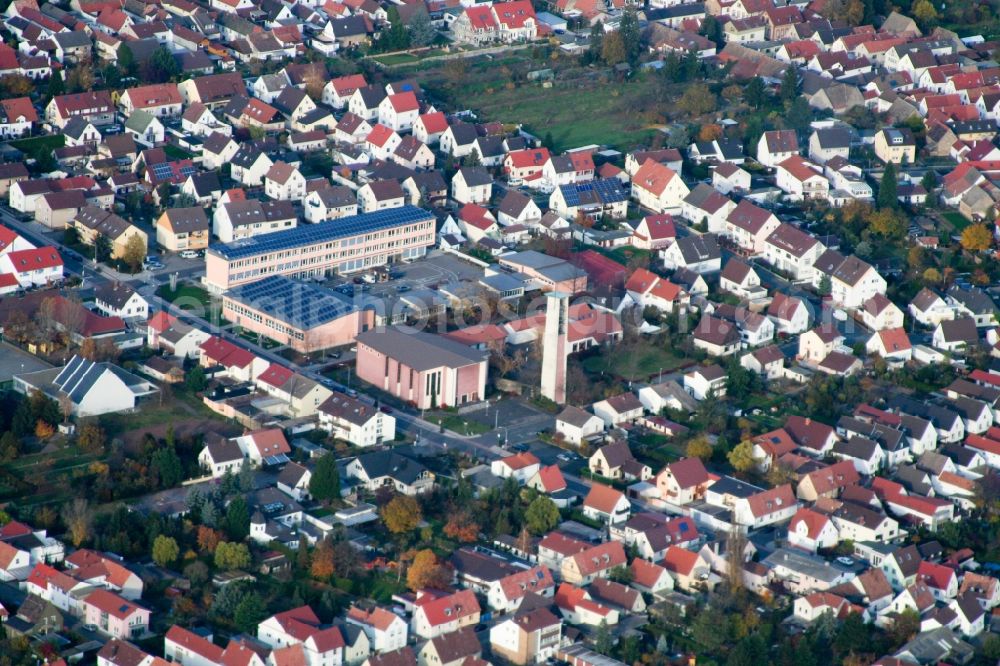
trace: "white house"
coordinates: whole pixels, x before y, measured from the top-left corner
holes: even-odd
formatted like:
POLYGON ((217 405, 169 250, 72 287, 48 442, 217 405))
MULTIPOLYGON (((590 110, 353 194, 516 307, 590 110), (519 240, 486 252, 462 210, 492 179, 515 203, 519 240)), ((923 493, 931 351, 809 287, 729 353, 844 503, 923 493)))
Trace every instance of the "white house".
POLYGON ((565 441, 579 446, 583 441, 591 438, 603 432, 605 427, 604 420, 598 416, 572 405, 568 405, 557 415, 555 424, 556 434, 562 437, 565 441))
POLYGON ((756 157, 758 162, 767 167, 775 167, 783 161, 799 153, 798 139, 794 130, 774 130, 764 132, 758 141, 756 157))
POLYGON ((647 160, 638 170, 632 180, 632 197, 638 201, 639 205, 656 213, 679 212, 683 201, 690 191, 677 172, 666 166, 652 160, 647 160))

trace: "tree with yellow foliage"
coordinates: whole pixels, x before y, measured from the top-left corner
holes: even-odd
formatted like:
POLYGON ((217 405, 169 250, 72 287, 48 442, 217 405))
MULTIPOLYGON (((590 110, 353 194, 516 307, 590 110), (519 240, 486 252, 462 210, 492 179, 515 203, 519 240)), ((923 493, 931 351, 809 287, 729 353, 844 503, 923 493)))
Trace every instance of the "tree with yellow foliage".
POLYGON ((992 242, 992 235, 989 229, 982 222, 968 226, 961 233, 960 241, 963 248, 968 251, 976 252, 985 250, 989 248, 992 242))

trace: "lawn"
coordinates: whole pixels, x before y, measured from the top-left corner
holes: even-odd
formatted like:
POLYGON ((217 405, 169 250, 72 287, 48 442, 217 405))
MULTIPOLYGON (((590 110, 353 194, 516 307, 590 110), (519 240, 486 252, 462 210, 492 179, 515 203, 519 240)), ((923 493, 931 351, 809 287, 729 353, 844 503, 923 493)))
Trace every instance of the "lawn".
POLYGON ((941 217, 952 225, 955 233, 960 233, 970 224, 969 220, 959 213, 955 211, 947 211, 941 213, 941 217))
POLYGON ((435 423, 440 420, 442 426, 447 429, 463 435, 478 435, 491 431, 490 427, 478 421, 457 414, 443 413, 428 415, 426 420, 435 423))
POLYGON ((590 144, 609 145, 622 149, 627 149, 646 142, 652 132, 628 113, 633 101, 633 93, 638 92, 638 85, 611 84, 601 90, 572 87, 554 87, 543 91, 538 85, 526 85, 509 89, 503 87, 471 90, 465 98, 467 105, 479 111, 483 118, 504 123, 522 123, 526 130, 538 136, 551 134, 554 150, 559 151, 590 144))
POLYGON ((12 141, 10 145, 25 153, 30 158, 36 158, 44 151, 51 151, 65 146, 65 137, 61 134, 55 134, 12 141))
POLYGON ((175 145, 169 143, 164 145, 164 151, 168 157, 176 159, 187 159, 192 157, 191 153, 175 145))
POLYGON ((372 59, 385 66, 395 66, 415 64, 427 58, 441 55, 445 52, 440 49, 432 49, 418 54, 408 53, 399 53, 384 55, 378 55, 372 56, 372 59))
MULTIPOLYGON (((594 71, 578 68, 556 68, 555 79, 547 89, 540 83, 525 82, 522 76, 513 76, 512 72, 523 72, 552 67, 553 61, 531 61, 523 54, 491 60, 476 58, 460 67, 451 61, 416 71, 412 74, 427 90, 456 108, 467 108, 475 111, 481 121, 495 121, 512 125, 521 124, 525 130, 541 137, 551 135, 552 142, 549 147, 559 151, 590 144, 607 145, 626 150, 647 143, 653 132, 646 112, 656 110, 650 87, 645 80, 619 81, 594 71)), ((639 74, 635 79, 642 79, 646 74, 639 74)))
POLYGON ((582 362, 587 373, 596 374, 608 373, 615 377, 628 381, 646 380, 662 372, 666 373, 682 366, 686 359, 675 355, 666 349, 652 346, 643 346, 639 348, 626 350, 611 347, 599 355, 589 357, 582 362))
POLYGON ((182 310, 190 310, 200 306, 204 312, 209 312, 211 305, 211 297, 207 290, 195 285, 187 283, 179 283, 176 290, 171 290, 169 284, 164 285, 157 289, 156 295, 165 300, 170 302, 182 310))

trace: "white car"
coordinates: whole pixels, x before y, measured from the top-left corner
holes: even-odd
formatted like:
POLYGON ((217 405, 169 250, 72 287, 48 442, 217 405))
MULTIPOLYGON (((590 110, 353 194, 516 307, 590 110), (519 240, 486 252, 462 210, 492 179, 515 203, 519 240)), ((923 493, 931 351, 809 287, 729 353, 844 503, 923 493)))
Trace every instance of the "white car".
POLYGON ((179 253, 179 256, 185 259, 195 259, 200 257, 200 253, 195 250, 184 250, 179 253))

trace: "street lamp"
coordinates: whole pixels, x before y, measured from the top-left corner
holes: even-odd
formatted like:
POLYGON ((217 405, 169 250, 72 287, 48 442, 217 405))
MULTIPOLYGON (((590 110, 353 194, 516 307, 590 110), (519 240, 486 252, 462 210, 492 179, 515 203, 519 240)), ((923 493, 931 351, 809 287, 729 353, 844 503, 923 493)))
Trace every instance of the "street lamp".
MULTIPOLYGON (((503 430, 503 445, 505 448, 508 444, 509 439, 508 438, 508 428, 505 426, 500 426, 503 430)), ((497 434, 498 441, 498 445, 499 445, 501 438, 499 431, 497 434)))

